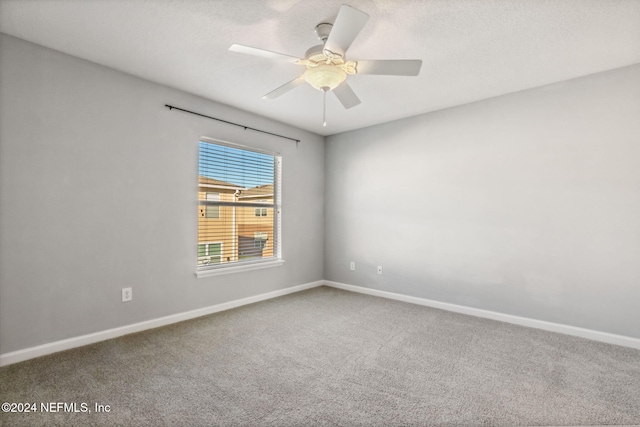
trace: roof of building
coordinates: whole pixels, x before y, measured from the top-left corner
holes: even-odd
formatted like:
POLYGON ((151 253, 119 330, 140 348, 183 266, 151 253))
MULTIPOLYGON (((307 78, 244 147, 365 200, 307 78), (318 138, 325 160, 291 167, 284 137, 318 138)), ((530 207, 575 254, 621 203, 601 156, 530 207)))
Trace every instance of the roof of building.
POLYGON ((239 198, 258 198, 262 197, 267 198, 273 197, 274 193, 274 184, 267 184, 265 185, 257 186, 246 190, 241 192, 239 198))
POLYGON ((239 186, 239 185, 203 176, 199 176, 199 185, 207 186, 211 186, 215 188, 225 188, 242 190, 246 187, 239 186))

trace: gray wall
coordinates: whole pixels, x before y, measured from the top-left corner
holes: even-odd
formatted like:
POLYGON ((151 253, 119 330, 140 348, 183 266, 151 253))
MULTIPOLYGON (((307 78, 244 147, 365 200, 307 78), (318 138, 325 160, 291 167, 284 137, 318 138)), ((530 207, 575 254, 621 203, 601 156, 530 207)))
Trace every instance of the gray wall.
POLYGON ((334 281, 487 310, 640 338, 640 85, 640 65, 604 73, 329 137, 326 146, 325 241, 325 279, 334 281), (383 265, 383 276, 376 275, 376 265, 383 265), (351 260, 356 261, 356 271, 348 271, 351 260))
POLYGON ((16 350, 182 312, 323 279, 323 241, 324 141, 322 137, 32 44, 0 34, 0 354, 16 350), (283 155, 283 256, 286 262, 281 267, 200 279, 195 278, 197 215, 197 144, 200 136, 208 136, 279 152, 283 155), (166 103, 303 140, 299 144, 164 108, 166 103), (133 287, 133 302, 121 303, 121 287, 133 287))

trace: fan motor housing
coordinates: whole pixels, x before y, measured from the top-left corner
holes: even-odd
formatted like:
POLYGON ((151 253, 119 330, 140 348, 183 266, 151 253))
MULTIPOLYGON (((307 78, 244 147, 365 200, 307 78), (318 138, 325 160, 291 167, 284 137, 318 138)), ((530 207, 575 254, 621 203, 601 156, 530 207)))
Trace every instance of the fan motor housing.
POLYGON ((326 57, 324 53, 323 54, 324 45, 317 45, 308 49, 305 54, 305 59, 315 62, 321 62, 326 61, 326 57))

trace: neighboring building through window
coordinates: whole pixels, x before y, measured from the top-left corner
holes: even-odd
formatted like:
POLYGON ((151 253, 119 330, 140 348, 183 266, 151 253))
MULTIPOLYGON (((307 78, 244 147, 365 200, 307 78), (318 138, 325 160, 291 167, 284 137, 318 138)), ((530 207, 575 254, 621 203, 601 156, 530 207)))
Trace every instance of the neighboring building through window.
POLYGON ((199 143, 199 175, 198 260, 197 267, 199 272, 213 269, 217 270, 232 266, 251 265, 268 261, 281 260, 280 235, 280 190, 281 158, 276 155, 230 144, 207 140, 199 143))

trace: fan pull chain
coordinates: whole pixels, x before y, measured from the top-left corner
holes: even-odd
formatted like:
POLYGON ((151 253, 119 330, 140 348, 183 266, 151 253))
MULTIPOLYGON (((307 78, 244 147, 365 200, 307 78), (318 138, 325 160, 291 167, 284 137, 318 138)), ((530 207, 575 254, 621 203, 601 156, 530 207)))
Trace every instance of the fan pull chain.
POLYGON ((327 124, 326 117, 326 99, 327 89, 325 88, 323 88, 323 125, 325 128, 327 124))

